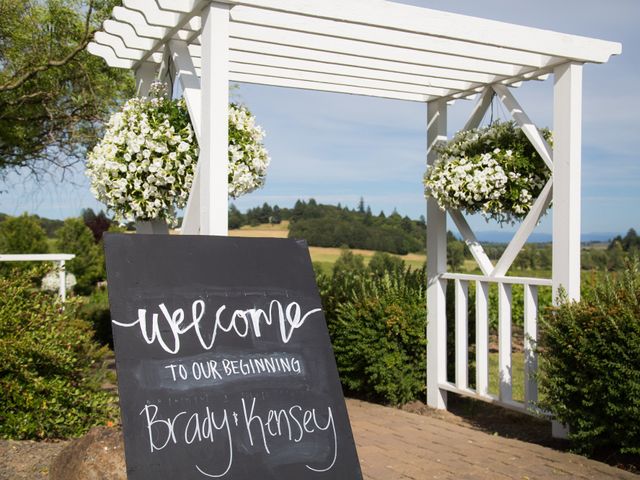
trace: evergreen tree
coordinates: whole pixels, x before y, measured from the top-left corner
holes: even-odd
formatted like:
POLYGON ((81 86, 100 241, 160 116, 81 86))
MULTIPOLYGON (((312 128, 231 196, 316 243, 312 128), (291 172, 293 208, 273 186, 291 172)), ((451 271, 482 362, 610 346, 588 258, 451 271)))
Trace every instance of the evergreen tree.
POLYGON ((228 229, 238 229, 245 224, 245 218, 239 210, 234 204, 230 204, 229 208, 228 219, 228 229))

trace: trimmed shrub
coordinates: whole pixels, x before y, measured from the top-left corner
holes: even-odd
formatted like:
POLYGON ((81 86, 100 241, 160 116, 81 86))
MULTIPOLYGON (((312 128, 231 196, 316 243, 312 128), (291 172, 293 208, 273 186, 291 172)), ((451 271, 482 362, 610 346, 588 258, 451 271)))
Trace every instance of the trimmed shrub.
POLYGON ((96 288, 90 296, 82 298, 82 303, 78 310, 78 316, 92 327, 97 342, 102 345, 106 345, 113 349, 113 337, 111 323, 111 319, 108 295, 106 288, 96 288))
POLYGON ((588 454, 640 454, 640 265, 635 261, 616 277, 608 277, 586 291, 581 302, 565 302, 548 314, 541 323, 540 356, 540 372, 541 406, 555 415, 557 420, 570 426, 570 438, 576 451, 588 454))
POLYGON ((338 306, 352 298, 356 289, 360 288, 364 279, 368 278, 368 270, 364 263, 364 259, 361 255, 357 255, 347 249, 343 249, 340 256, 333 265, 330 275, 322 273, 321 269, 316 265, 316 278, 324 309, 328 323, 335 319, 338 306))
POLYGON ((327 320, 342 384, 348 392, 369 400, 390 404, 400 404, 420 398, 424 399, 426 344, 425 285, 424 272, 407 269, 393 268, 383 275, 375 265, 375 271, 362 270, 359 262, 350 259, 339 264, 346 268, 334 272, 337 288, 347 287, 346 291, 330 293, 329 303, 334 310, 327 310, 327 320), (347 271, 354 275, 348 276, 347 271))
POLYGON ((35 269, 27 272, 17 273, 10 278, 0 278, 0 392, 0 437, 18 439, 63 438, 83 434, 92 426, 102 424, 115 415, 116 411, 111 394, 101 391, 100 386, 106 375, 103 363, 107 348, 101 348, 94 342, 90 325, 76 317, 77 303, 72 300, 61 305, 56 296, 39 290, 34 282, 42 276, 44 269, 35 269))

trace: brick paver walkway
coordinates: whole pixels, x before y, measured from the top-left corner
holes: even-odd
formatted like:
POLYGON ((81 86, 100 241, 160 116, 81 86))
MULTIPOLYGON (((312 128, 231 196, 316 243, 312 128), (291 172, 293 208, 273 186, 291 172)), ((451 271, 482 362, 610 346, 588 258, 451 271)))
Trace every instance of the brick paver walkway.
POLYGON ((348 399, 347 405, 365 480, 484 479, 596 479, 623 479, 640 480, 638 476, 574 454, 564 453, 534 444, 495 436, 436 418, 418 415, 369 403, 348 399))

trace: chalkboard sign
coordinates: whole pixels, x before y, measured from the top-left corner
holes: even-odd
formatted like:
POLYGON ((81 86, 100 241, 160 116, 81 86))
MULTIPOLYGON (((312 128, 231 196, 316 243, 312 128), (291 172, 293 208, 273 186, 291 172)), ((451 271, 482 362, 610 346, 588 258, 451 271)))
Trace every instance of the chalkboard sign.
POLYGON ((287 239, 255 239, 195 236, 107 234, 105 240, 109 292, 128 478, 132 480, 193 479, 221 478, 235 480, 362 479, 361 472, 306 243, 287 239))

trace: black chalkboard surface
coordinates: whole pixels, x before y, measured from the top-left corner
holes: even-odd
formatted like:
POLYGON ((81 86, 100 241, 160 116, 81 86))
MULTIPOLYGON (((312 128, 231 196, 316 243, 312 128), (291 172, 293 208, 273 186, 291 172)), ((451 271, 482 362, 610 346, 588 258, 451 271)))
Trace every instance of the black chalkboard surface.
POLYGON ((256 239, 196 236, 106 234, 105 241, 107 271, 128 478, 132 480, 193 479, 218 478, 236 480, 362 479, 361 472, 306 243, 287 239, 256 239))

